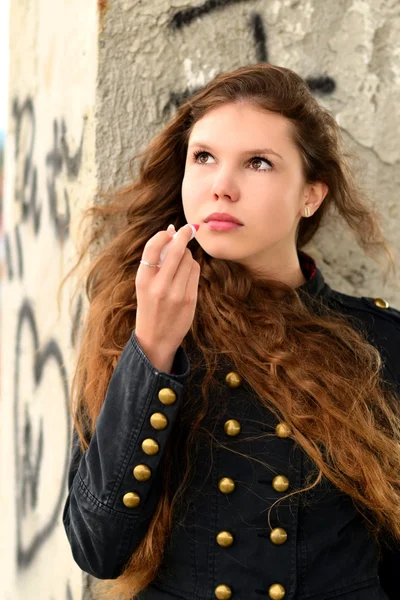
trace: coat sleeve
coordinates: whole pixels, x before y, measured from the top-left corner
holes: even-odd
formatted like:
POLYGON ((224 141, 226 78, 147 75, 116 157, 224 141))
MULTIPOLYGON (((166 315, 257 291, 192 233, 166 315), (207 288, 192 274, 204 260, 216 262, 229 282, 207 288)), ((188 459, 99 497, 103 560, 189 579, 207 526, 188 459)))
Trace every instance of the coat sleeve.
POLYGON ((390 600, 398 600, 399 596, 400 568, 400 547, 396 548, 391 548, 387 547, 383 548, 382 555, 379 565, 379 576, 382 587, 390 600))
POLYGON ((157 371, 144 353, 133 331, 112 375, 93 435, 86 451, 82 453, 74 430, 68 478, 68 493, 63 512, 63 522, 74 559, 82 570, 100 579, 114 579, 120 575, 127 560, 144 537, 158 502, 161 489, 161 476, 163 452, 168 438, 171 434, 183 398, 185 382, 190 372, 189 360, 183 348, 179 347, 174 360, 173 375, 157 371), (143 464, 150 468, 151 476, 147 481, 137 481, 133 475, 134 466, 143 464), (155 413, 162 413, 168 419, 165 429, 155 429, 150 422, 150 417, 155 413), (152 455, 146 454, 141 446, 144 439, 153 439, 159 446, 158 452, 152 455), (130 507, 124 503, 124 496, 132 491, 140 500, 138 506, 130 507))

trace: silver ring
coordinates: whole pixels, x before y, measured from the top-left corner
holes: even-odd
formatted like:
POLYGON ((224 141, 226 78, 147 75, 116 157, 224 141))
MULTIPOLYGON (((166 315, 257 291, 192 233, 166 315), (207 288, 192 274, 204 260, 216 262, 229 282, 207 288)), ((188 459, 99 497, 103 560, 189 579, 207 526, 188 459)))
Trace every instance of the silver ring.
POLYGON ((140 264, 144 264, 145 266, 152 267, 160 267, 160 265, 158 264, 152 264, 144 260, 140 260, 140 264))

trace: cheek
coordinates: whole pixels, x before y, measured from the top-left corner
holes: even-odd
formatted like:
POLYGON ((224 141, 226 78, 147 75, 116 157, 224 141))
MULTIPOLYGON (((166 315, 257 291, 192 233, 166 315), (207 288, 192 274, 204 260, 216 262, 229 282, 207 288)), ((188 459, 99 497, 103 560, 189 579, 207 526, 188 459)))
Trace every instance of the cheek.
POLYGON ((187 175, 185 175, 182 181, 181 189, 181 193, 183 205, 186 205, 190 200, 190 183, 187 175))
POLYGON ((194 171, 189 169, 185 174, 183 179, 181 188, 182 200, 184 204, 191 204, 196 201, 198 198, 203 196, 204 191, 206 188, 206 183, 205 178, 199 177, 194 171))
POLYGON ((183 179, 181 189, 181 194, 183 210, 187 221, 190 222, 194 215, 192 215, 193 208, 196 204, 196 199, 194 196, 193 190, 195 189, 188 174, 186 174, 183 179))

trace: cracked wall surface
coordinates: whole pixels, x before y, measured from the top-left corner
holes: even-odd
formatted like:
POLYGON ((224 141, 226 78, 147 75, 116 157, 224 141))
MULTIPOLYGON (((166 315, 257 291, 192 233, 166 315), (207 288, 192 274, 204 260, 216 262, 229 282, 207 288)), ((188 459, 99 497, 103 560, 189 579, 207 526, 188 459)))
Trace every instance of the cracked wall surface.
MULTIPOLYGON (((332 112, 341 127, 347 151, 359 157, 354 163, 359 181, 381 213, 384 230, 399 266, 400 112, 400 2, 396 0, 197 0, 101 0, 83 3, 76 0, 11 0, 11 52, 9 112, 6 152, 6 183, 4 213, 6 265, 2 289, 0 440, 0 481, 2 514, 6 514, 5 535, 0 536, 0 573, 6 584, 4 599, 35 598, 49 600, 92 600, 91 577, 83 577, 72 560, 61 522, 61 508, 67 490, 63 481, 68 449, 69 423, 65 404, 85 299, 81 297, 72 306, 72 326, 64 296, 59 316, 55 297, 58 284, 73 259, 76 240, 75 222, 99 186, 104 192, 130 182, 130 161, 169 120, 181 101, 220 72, 262 60, 292 68, 305 78, 318 100, 332 112)), ((308 247, 331 286, 347 294, 383 297, 400 308, 400 283, 392 278, 383 284, 383 270, 361 250, 342 222, 331 218, 308 247)))

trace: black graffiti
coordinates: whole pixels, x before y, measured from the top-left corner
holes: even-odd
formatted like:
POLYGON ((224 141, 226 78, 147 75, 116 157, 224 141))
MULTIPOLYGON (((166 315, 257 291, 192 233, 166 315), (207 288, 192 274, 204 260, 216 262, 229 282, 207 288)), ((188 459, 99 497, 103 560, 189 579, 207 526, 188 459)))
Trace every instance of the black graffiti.
POLYGON ((250 0, 207 0, 202 5, 181 10, 174 14, 170 22, 170 27, 173 29, 180 29, 185 26, 188 25, 197 19, 216 10, 223 9, 231 5, 238 4, 243 2, 247 2, 250 0))
MULTIPOLYGON (((29 355, 32 360, 33 379, 36 390, 41 383, 47 365, 51 362, 56 364, 62 385, 63 393, 62 404, 65 418, 67 439, 69 440, 71 429, 68 400, 69 395, 66 371, 61 351, 56 341, 52 338, 42 347, 40 346, 38 330, 32 307, 29 301, 25 300, 19 310, 16 337, 14 377, 14 445, 16 484, 16 512, 17 564, 19 568, 26 568, 31 564, 37 552, 51 535, 57 523, 63 504, 64 490, 69 458, 69 451, 66 447, 61 476, 61 484, 58 489, 53 489, 53 504, 39 529, 33 537, 29 544, 24 543, 22 537, 23 520, 29 510, 36 508, 37 498, 37 491, 40 484, 41 465, 46 452, 52 452, 52 448, 46 448, 46 439, 43 429, 44 415, 40 415, 39 433, 35 444, 33 438, 31 420, 29 414, 29 405, 23 402, 21 391, 21 365, 28 357, 22 353, 21 341, 23 332, 28 331, 32 337, 34 348, 33 357, 29 355), (23 404, 25 422, 21 425, 19 415, 23 404), (19 442, 19 433, 23 429, 22 448, 19 442)), ((48 398, 52 402, 59 402, 58 398, 48 398)))
MULTIPOLYGON (((61 136, 60 141, 62 153, 62 157, 66 165, 67 175, 69 179, 75 179, 78 177, 80 170, 82 161, 83 149, 84 131, 84 127, 82 130, 80 143, 78 149, 74 155, 70 155, 70 151, 66 136, 67 134, 67 128, 64 119, 61 122, 61 136)), ((54 120, 54 128, 57 122, 54 120)))
POLYGON ((70 217, 70 206, 69 197, 66 189, 63 190, 65 210, 59 213, 59 203, 56 185, 57 179, 65 165, 67 173, 68 179, 74 179, 78 176, 82 160, 82 155, 84 131, 82 133, 79 147, 74 155, 70 157, 70 151, 66 139, 67 128, 64 120, 61 121, 61 137, 59 137, 59 127, 58 122, 54 119, 53 126, 53 147, 46 157, 46 164, 49 168, 49 177, 47 183, 47 188, 51 221, 54 225, 57 238, 61 239, 65 239, 69 233, 70 217))
POLYGON ((85 573, 83 573, 83 581, 82 598, 85 598, 85 600, 96 600, 95 591, 93 588, 93 584, 95 580, 89 575, 85 573))
POLYGON ((37 206, 37 169, 33 164, 33 158, 36 133, 36 124, 35 113, 32 99, 28 97, 20 107, 18 100, 14 98, 12 114, 15 121, 15 159, 18 165, 19 158, 22 151, 21 147, 22 143, 22 135, 24 130, 28 129, 28 138, 25 144, 26 148, 22 166, 22 177, 20 181, 15 183, 15 200, 21 204, 22 212, 22 221, 24 222, 31 218, 33 222, 35 235, 39 231, 41 215, 41 206, 37 206))
POLYGON ((37 493, 43 454, 43 418, 40 419, 40 427, 37 447, 37 451, 33 448, 32 433, 32 429, 28 406, 25 405, 24 431, 23 442, 24 446, 21 466, 23 475, 21 488, 22 515, 26 516, 28 509, 34 510, 37 505, 37 493), (30 506, 26 507, 30 500, 30 506))
POLYGON ((336 87, 336 83, 335 83, 334 79, 328 76, 320 76, 315 78, 309 77, 305 79, 311 91, 320 93, 326 95, 331 94, 335 91, 336 87))
MULTIPOLYGON (((4 236, 5 260, 6 265, 7 269, 7 277, 10 282, 14 277, 14 272, 11 247, 10 236, 6 233, 4 236)), ((15 244, 17 252, 17 258, 18 274, 21 279, 23 276, 23 258, 21 238, 20 233, 19 227, 17 224, 14 229, 15 237, 15 244)))
POLYGON ((250 26, 253 32, 254 43, 257 61, 258 62, 268 62, 268 58, 267 39, 266 33, 261 15, 258 13, 253 13, 250 18, 250 26))
POLYGON ((196 87, 194 88, 187 88, 181 92, 173 92, 175 91, 170 92, 168 101, 163 108, 162 114, 165 119, 170 113, 173 108, 177 109, 182 103, 202 89, 201 87, 196 87))
POLYGON ((5 260, 5 262, 7 270, 7 277, 9 281, 13 280, 14 276, 14 272, 12 263, 11 250, 11 246, 9 236, 6 232, 4 238, 5 260))
MULTIPOLYGON (((34 104, 33 99, 29 97, 21 105, 16 97, 13 103, 13 116, 16 127, 16 142, 15 159, 17 164, 22 159, 22 176, 20 182, 16 181, 15 190, 15 200, 21 204, 22 210, 22 222, 32 219, 35 235, 40 229, 42 208, 38 200, 38 168, 33 162, 37 130, 34 104), (22 134, 28 129, 28 137, 24 144, 25 148, 22 148, 22 134), (20 155, 25 152, 24 156, 20 155)), ((63 240, 68 236, 70 220, 70 204, 66 188, 62 191, 64 210, 60 211, 59 195, 57 191, 57 179, 65 168, 68 179, 73 180, 77 178, 81 167, 84 135, 84 126, 83 126, 79 145, 75 153, 71 153, 67 140, 67 128, 64 118, 60 122, 53 120, 53 142, 52 147, 46 155, 45 164, 49 171, 47 181, 47 197, 49 206, 50 218, 55 230, 56 238, 63 240)))
POLYGON ((18 274, 21 279, 23 277, 24 267, 23 252, 19 225, 17 224, 15 227, 15 238, 17 253, 18 274))
MULTIPOLYGON (((33 99, 29 97, 21 104, 16 97, 13 103, 13 117, 15 121, 15 151, 16 173, 14 191, 15 201, 21 205, 21 223, 32 222, 34 234, 38 235, 41 227, 42 215, 42 203, 38 199, 38 167, 34 163, 35 144, 37 130, 34 103, 33 99)), ((51 224, 53 225, 56 238, 61 242, 69 236, 70 218, 70 201, 68 193, 65 187, 61 191, 57 189, 59 175, 64 171, 69 180, 76 180, 79 174, 82 163, 84 134, 85 129, 83 125, 79 145, 75 153, 71 152, 67 139, 67 127, 64 119, 53 121, 53 139, 52 146, 45 156, 45 166, 48 170, 47 183, 47 199, 51 224)), ((6 234, 5 243, 7 274, 9 281, 15 276, 15 268, 13 268, 10 236, 6 234)), ((15 236, 19 278, 24 276, 24 259, 19 231, 16 227, 15 236)))
MULTIPOLYGON (((200 6, 177 11, 168 23, 171 30, 179 30, 189 25, 195 20, 218 9, 224 9, 231 5, 240 3, 249 0, 208 0, 200 6)), ((268 62, 269 56, 267 34, 261 14, 257 13, 252 13, 249 19, 249 23, 254 43, 254 49, 257 62, 268 62)), ((332 94, 336 88, 336 83, 334 79, 327 75, 322 75, 313 77, 307 77, 304 79, 312 92, 327 95, 332 94)), ((182 91, 171 91, 167 102, 163 108, 162 114, 164 119, 169 115, 172 109, 176 109, 185 101, 203 88, 197 87, 195 88, 187 88, 182 91)))
POLYGON ((46 164, 49 168, 49 177, 47 181, 47 188, 49 203, 50 215, 51 219, 54 224, 56 232, 56 236, 63 239, 67 236, 70 219, 70 212, 68 193, 64 189, 65 211, 60 215, 58 208, 58 196, 56 186, 56 182, 58 177, 62 171, 63 165, 63 156, 61 151, 61 147, 58 134, 58 124, 55 120, 53 123, 53 149, 46 155, 46 164))

